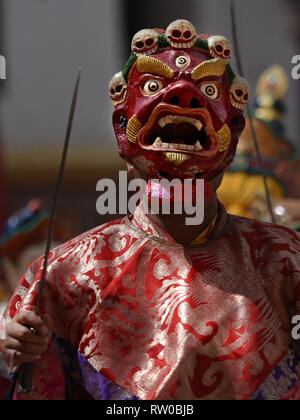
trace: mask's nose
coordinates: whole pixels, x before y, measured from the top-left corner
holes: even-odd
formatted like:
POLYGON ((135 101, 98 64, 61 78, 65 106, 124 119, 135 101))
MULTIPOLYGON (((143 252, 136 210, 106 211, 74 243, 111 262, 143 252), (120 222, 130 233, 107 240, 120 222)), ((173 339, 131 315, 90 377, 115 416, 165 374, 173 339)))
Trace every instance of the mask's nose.
POLYGON ((162 102, 172 105, 176 105, 185 108, 197 108, 206 107, 206 102, 199 90, 196 86, 189 82, 184 82, 180 81, 180 82, 175 83, 169 87, 162 98, 162 102))

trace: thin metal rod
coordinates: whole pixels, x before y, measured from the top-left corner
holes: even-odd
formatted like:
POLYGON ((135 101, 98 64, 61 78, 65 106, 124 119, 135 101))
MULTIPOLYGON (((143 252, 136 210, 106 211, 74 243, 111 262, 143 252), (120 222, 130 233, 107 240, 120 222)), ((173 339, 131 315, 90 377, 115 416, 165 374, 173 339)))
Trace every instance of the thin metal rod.
POLYGON ((70 141, 71 133, 76 106, 78 93, 81 74, 82 69, 79 69, 78 72, 76 83, 73 95, 71 107, 65 139, 64 146, 61 159, 60 167, 55 191, 53 203, 51 212, 50 223, 48 234, 44 259, 42 272, 41 277, 39 284, 38 296, 36 301, 35 312, 38 316, 40 313, 40 304, 44 287, 47 270, 48 262, 51 246, 53 235, 57 205, 59 193, 60 193, 67 155, 68 150, 70 141))
MULTIPOLYGON (((267 182, 267 178, 263 164, 262 157, 260 151, 258 142, 254 126, 252 113, 250 105, 248 103, 247 108, 247 113, 253 140, 255 147, 256 152, 258 159, 261 172, 263 179, 264 186, 267 204, 270 216, 272 223, 276 223, 275 217, 273 211, 272 205, 269 188, 267 182)), ((231 19, 232 33, 234 45, 237 64, 239 74, 244 78, 244 75, 238 41, 236 20, 234 0, 231 0, 230 11, 231 15, 231 19)))
MULTIPOLYGON (((41 278, 39 284, 38 294, 35 307, 35 312, 39 317, 40 311, 40 305, 47 272, 48 261, 51 248, 55 219, 58 198, 62 182, 69 144, 71 135, 72 126, 76 108, 81 73, 81 69, 79 69, 74 90, 71 107, 62 155, 58 177, 56 185, 52 208, 45 253, 41 278)), ((13 382, 8 397, 10 399, 12 399, 18 382, 18 392, 27 393, 33 391, 32 380, 35 363, 25 363, 20 366, 19 371, 12 375, 13 382)))
MULTIPOLYGON (((74 90, 71 107, 62 155, 58 177, 56 185, 52 208, 45 253, 44 258, 42 274, 40 279, 38 293, 35 308, 35 312, 39 317, 40 311, 40 305, 46 277, 48 262, 51 246, 54 228, 55 218, 58 199, 59 194, 62 182, 65 165, 71 134, 72 127, 76 106, 80 80, 81 74, 81 69, 79 69, 74 90)), ((13 382, 10 393, 10 397, 12 400, 17 383, 18 381, 18 392, 24 393, 28 393, 33 390, 32 381, 35 363, 23 363, 20 367, 18 372, 13 375, 13 382)))

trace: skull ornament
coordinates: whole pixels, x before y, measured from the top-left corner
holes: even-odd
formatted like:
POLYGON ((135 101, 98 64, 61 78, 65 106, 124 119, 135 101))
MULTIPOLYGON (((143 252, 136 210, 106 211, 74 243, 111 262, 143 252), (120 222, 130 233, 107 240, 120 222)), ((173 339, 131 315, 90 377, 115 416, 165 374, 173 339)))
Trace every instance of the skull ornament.
POLYGON ((231 45, 229 41, 226 37, 222 36, 211 36, 208 40, 208 44, 211 56, 215 58, 219 58, 224 60, 227 63, 225 64, 229 63, 231 56, 231 45))
POLYGON ((176 20, 169 25, 167 29, 165 34, 168 41, 172 47, 177 48, 192 48, 197 38, 197 34, 195 29, 193 25, 189 21, 185 20, 176 20))
POLYGON ((125 99, 127 94, 127 85, 122 74, 122 72, 119 72, 114 75, 109 84, 109 93, 112 100, 114 106, 118 105, 124 102, 125 99))
POLYGON ((137 56, 144 55, 148 55, 153 54, 157 51, 158 47, 158 34, 155 30, 149 29, 144 29, 142 30, 141 30, 135 34, 132 40, 131 49, 133 53, 137 56))
POLYGON ((238 109, 242 111, 244 111, 248 103, 250 90, 248 82, 244 78, 240 76, 236 76, 232 84, 230 93, 231 103, 233 107, 238 109))

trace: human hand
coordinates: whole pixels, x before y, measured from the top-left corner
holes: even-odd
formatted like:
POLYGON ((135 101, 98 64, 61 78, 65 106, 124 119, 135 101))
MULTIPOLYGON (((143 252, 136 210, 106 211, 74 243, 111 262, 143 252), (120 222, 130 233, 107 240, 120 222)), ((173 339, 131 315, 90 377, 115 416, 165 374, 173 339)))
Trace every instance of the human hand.
POLYGON ((51 331, 52 329, 50 317, 46 315, 41 318, 31 311, 22 310, 6 326, 6 337, 1 344, 1 352, 11 372, 16 372, 20 365, 24 363, 30 363, 38 361, 40 359, 47 349, 51 338, 51 331))

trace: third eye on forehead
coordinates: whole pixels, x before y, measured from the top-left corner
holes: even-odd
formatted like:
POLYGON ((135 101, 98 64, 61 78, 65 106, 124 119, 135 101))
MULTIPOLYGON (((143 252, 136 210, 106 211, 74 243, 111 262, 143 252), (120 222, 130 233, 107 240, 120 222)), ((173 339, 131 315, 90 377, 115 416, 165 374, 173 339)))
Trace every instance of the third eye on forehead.
POLYGON ((191 62, 191 58, 187 55, 180 55, 176 57, 175 62, 176 67, 183 70, 189 66, 191 62))

